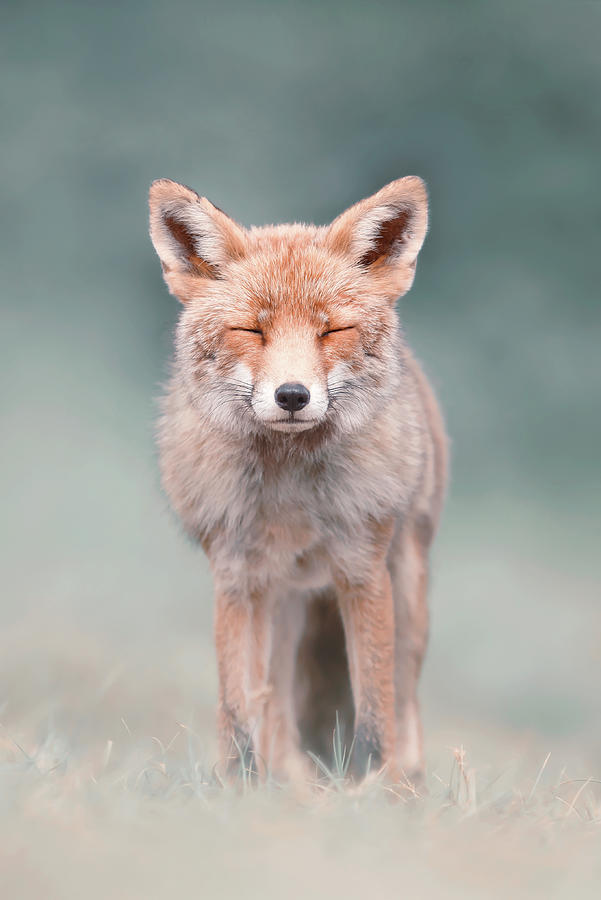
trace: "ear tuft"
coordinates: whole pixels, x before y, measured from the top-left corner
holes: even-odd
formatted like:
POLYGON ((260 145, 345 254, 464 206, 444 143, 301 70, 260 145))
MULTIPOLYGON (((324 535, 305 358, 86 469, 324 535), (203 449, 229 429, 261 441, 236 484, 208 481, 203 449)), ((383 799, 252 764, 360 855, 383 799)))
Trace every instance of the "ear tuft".
POLYGON ((204 278, 217 278, 221 276, 228 262, 243 255, 245 248, 245 230, 206 199, 187 187, 167 179, 159 179, 151 185, 149 196, 151 238, 161 262, 166 281, 172 292, 179 296, 176 283, 178 276, 191 275, 204 278))
POLYGON ((407 177, 390 183, 372 196, 356 204, 340 215, 327 230, 326 243, 335 251, 350 256, 355 264, 378 280, 383 289, 393 297, 406 292, 412 284, 417 256, 422 245, 427 231, 427 194, 424 182, 419 177, 407 177))
POLYGON ((398 210, 392 207, 389 212, 390 218, 383 218, 378 225, 372 238, 369 247, 358 262, 362 267, 368 267, 379 261, 385 261, 393 258, 396 252, 401 249, 404 239, 407 234, 411 216, 410 211, 406 208, 398 210))

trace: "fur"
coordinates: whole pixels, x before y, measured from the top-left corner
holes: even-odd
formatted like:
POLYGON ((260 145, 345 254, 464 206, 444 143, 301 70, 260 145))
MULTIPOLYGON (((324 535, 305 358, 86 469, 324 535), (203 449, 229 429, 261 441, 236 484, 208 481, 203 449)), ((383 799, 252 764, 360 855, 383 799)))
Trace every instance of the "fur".
POLYGON ((219 731, 224 759, 241 743, 279 774, 294 776, 303 771, 302 747, 328 748, 338 708, 355 732, 355 768, 384 767, 390 778, 422 771, 423 755, 416 686, 427 640, 427 555, 441 510, 446 474, 446 439, 435 397, 406 343, 395 310, 395 300, 410 288, 427 226, 427 196, 422 180, 404 177, 350 208, 327 227, 288 225, 245 229, 187 187, 163 180, 152 184, 150 195, 151 234, 169 289, 183 304, 176 335, 173 373, 158 430, 163 485, 186 530, 203 546, 209 558, 215 585, 215 633, 219 678, 219 731), (274 399, 277 386, 291 382, 303 384, 310 391, 310 403, 295 413, 280 408, 274 399))

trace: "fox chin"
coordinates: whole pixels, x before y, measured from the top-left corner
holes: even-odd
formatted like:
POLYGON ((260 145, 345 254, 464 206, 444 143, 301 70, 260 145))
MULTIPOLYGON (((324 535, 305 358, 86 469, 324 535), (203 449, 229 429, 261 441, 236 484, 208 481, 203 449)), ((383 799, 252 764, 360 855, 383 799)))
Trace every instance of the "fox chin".
POLYGON ((389 781, 422 776, 424 764, 417 686, 428 635, 427 585, 429 549, 438 524, 445 490, 448 444, 435 396, 406 342, 395 308, 396 300, 410 289, 427 228, 427 192, 422 179, 406 176, 343 211, 329 226, 293 224, 245 228, 191 189, 169 180, 156 180, 150 188, 150 232, 169 291, 181 302, 171 379, 163 402, 158 437, 163 486, 184 526, 208 555, 215 588, 215 641, 219 681, 218 726, 223 770, 235 776, 242 764, 258 774, 299 779, 310 775, 308 750, 327 759, 337 721, 352 752, 352 772, 356 778, 378 771, 389 781))

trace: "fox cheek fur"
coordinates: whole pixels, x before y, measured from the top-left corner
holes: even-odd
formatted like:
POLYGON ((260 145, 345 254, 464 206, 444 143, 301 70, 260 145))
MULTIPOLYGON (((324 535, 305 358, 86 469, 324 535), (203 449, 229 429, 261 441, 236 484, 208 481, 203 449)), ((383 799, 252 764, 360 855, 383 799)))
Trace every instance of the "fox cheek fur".
POLYGON ((327 757, 337 713, 355 737, 354 766, 358 775, 382 766, 390 779, 422 772, 423 754, 416 687, 427 640, 428 550, 440 516, 446 478, 446 437, 434 394, 405 342, 394 309, 395 300, 410 288, 427 226, 427 197, 422 180, 404 177, 350 208, 327 227, 288 225, 245 229, 191 189, 167 180, 153 183, 150 194, 150 229, 168 287, 182 303, 171 382, 163 402, 159 439, 163 484, 186 529, 207 551, 215 583, 215 636, 219 681, 218 729, 226 768, 237 768, 241 751, 253 768, 301 778, 306 768, 305 748, 327 757))

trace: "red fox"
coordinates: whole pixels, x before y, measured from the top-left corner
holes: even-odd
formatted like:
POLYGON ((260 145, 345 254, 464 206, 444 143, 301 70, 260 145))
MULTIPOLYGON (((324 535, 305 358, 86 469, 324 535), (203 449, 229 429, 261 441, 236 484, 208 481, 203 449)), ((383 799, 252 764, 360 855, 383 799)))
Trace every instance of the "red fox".
POLYGON ((353 767, 358 776, 380 770, 388 780, 420 776, 424 763, 416 688, 428 635, 427 589, 428 551, 439 520, 446 479, 446 437, 434 394, 405 342, 395 311, 395 300, 410 289, 427 227, 427 193, 422 179, 406 176, 347 209, 326 228, 298 224, 245 228, 191 189, 169 180, 156 180, 150 188, 150 232, 169 289, 183 304, 176 335, 173 373, 164 402, 158 437, 163 485, 187 532, 202 545, 210 562, 215 591, 215 636, 219 684, 218 728, 223 756, 235 769, 242 751, 248 764, 288 779, 302 777, 308 762, 307 749, 324 756, 331 747, 337 714, 353 730, 353 767))

